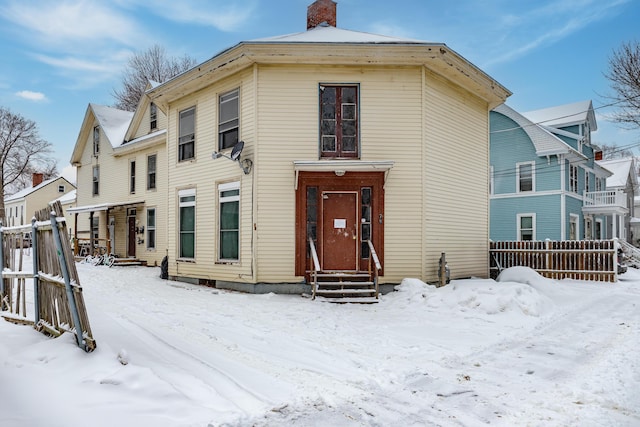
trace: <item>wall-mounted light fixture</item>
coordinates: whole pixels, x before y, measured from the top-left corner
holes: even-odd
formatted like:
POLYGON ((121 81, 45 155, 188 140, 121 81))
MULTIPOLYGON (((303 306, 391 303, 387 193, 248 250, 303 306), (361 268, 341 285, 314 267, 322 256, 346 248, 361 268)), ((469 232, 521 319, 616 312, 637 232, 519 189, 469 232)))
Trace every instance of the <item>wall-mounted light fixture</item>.
POLYGON ((240 168, 243 170, 244 174, 250 174, 252 167, 252 161, 246 158, 241 160, 240 158, 244 145, 244 141, 238 141, 232 149, 230 156, 217 152, 213 152, 212 157, 214 160, 223 157, 235 162, 237 161, 240 168))

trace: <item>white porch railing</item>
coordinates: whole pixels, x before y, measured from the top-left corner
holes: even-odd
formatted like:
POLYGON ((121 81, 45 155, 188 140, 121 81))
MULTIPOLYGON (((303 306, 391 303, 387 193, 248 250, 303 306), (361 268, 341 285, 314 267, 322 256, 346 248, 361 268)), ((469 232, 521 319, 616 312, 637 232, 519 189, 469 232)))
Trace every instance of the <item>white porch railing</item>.
POLYGON ((584 192, 583 194, 584 206, 590 206, 594 207, 603 206, 613 206, 627 208, 627 198, 625 192, 614 190, 605 190, 607 191, 584 192))

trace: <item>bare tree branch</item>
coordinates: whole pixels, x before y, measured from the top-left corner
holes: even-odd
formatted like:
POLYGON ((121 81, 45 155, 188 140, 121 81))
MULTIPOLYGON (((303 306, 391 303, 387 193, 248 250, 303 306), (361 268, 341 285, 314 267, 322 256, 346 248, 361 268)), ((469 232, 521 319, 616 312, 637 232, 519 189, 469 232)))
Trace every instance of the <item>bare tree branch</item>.
POLYGON ((640 45, 637 41, 623 44, 619 49, 614 51, 612 55, 609 59, 609 69, 605 76, 610 82, 614 94, 608 97, 618 105, 619 109, 615 112, 613 117, 616 122, 631 126, 632 128, 640 127, 640 45))
POLYGON ((6 194, 19 190, 28 186, 33 172, 46 170, 48 174, 56 175, 55 163, 51 157, 52 151, 51 144, 40 137, 36 123, 10 111, 6 108, 0 106, 0 218, 5 219, 4 198, 6 194))
POLYGON ((168 57, 164 48, 158 45, 154 45, 145 51, 134 54, 129 60, 122 76, 122 87, 119 89, 113 89, 112 94, 116 100, 114 107, 120 109, 134 112, 144 92, 146 86, 149 81, 161 83, 191 68, 196 65, 196 60, 185 55, 182 57, 168 57))

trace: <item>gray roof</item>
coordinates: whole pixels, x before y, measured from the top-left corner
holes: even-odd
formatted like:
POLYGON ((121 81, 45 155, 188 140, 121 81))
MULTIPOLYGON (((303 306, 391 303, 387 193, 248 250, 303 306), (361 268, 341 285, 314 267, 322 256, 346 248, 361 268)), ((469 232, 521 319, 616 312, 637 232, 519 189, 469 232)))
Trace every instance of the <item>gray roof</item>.
POLYGON ((591 132, 597 130, 597 124, 591 100, 587 100, 574 103, 551 107, 522 113, 522 115, 526 117, 533 122, 542 125, 556 128, 589 122, 591 132))

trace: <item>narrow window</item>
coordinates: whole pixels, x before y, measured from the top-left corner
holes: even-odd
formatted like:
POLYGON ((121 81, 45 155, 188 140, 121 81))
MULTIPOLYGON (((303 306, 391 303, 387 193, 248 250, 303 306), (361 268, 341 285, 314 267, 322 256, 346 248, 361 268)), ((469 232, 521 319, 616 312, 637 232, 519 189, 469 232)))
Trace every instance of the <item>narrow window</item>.
POLYGON ((358 129, 358 117, 359 113, 358 100, 358 86, 338 86, 320 85, 320 149, 322 157, 338 158, 343 157, 357 157, 359 140, 358 129))
POLYGON ((178 161, 186 161, 194 158, 195 148, 195 107, 192 107, 179 113, 179 119, 178 161))
POLYGON ((179 258, 192 259, 195 257, 195 218, 196 196, 195 189, 191 189, 179 191, 179 258))
POLYGON ((100 127, 96 125, 93 129, 93 154, 94 156, 98 156, 100 148, 100 127))
POLYGON ((569 229, 569 240, 578 240, 579 238, 579 228, 578 226, 579 216, 575 214, 570 214, 569 229))
POLYGON ((99 166, 94 166, 93 169, 93 184, 92 193, 94 196, 99 195, 99 185, 100 173, 99 166))
POLYGON ((518 214, 518 240, 523 241, 531 241, 535 239, 535 214, 518 214))
POLYGON ((578 167, 574 165, 570 165, 570 191, 573 192, 577 193, 578 191, 578 167))
POLYGON ((147 233, 146 239, 147 245, 147 249, 156 249, 156 208, 148 208, 147 211, 146 231, 147 233))
POLYGON ((518 192, 527 192, 534 191, 534 162, 528 162, 526 163, 521 163, 517 164, 517 174, 518 192))
POLYGON ((239 134, 239 89, 236 89, 227 93, 220 95, 219 100, 219 150, 233 147, 238 142, 239 134))
POLYGON ((58 188, 58 192, 60 193, 64 193, 65 191, 65 186, 63 185, 59 185, 58 188))
POLYGON ((156 188, 156 169, 157 155, 154 154, 147 157, 147 189, 151 190, 156 188))
POLYGON ((136 162, 137 161, 134 160, 130 161, 130 192, 131 194, 135 194, 136 184, 136 162))
POLYGON ((157 107, 153 102, 152 104, 151 102, 149 111, 150 115, 149 120, 150 118, 150 130, 153 131, 157 129, 157 107))
MULTIPOLYGON (((306 212, 306 241, 308 242, 310 237, 313 240, 317 247, 317 232, 318 210, 318 188, 310 186, 307 189, 307 194, 306 201, 307 199, 306 212)), ((308 245, 305 246, 309 249, 308 245)))
POLYGON ((220 206, 219 211, 220 236, 219 247, 219 259, 222 261, 235 261, 239 259, 239 211, 240 189, 239 182, 224 184, 219 186, 219 202, 220 206))
POLYGON ((360 223, 361 231, 360 229, 361 243, 361 258, 366 259, 370 257, 370 251, 368 241, 372 239, 372 187, 365 187, 361 189, 361 214, 360 223))

